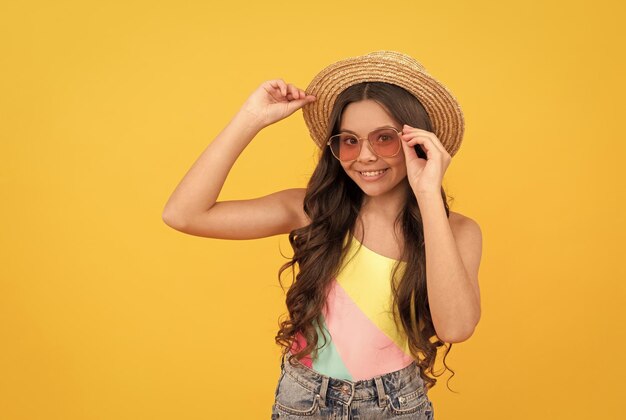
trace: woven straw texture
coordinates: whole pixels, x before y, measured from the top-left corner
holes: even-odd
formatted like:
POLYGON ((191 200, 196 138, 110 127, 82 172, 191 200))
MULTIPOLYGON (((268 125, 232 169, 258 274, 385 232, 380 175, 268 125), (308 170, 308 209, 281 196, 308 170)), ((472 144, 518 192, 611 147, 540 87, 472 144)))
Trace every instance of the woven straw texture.
POLYGON ((464 118, 460 105, 453 95, 445 86, 428 74, 424 66, 408 55, 393 51, 376 51, 365 55, 347 58, 329 65, 317 74, 306 89, 306 94, 315 95, 317 99, 302 108, 305 122, 312 138, 320 148, 325 147, 328 124, 331 111, 337 97, 341 92, 352 85, 367 81, 387 82, 402 87, 411 93, 422 103, 432 122, 434 132, 450 155, 454 156, 460 147, 464 131, 464 118))

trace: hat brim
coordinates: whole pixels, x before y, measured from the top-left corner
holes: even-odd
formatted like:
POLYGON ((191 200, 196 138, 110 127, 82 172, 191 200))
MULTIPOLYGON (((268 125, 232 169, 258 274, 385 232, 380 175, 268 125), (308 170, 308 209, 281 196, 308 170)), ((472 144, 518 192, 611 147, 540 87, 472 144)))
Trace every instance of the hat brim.
POLYGON ((325 146, 329 120, 331 112, 338 95, 348 87, 363 82, 386 82, 402 87, 412 94, 422 103, 433 125, 433 131, 450 155, 454 156, 460 147, 464 132, 464 117, 460 105, 454 96, 444 85, 428 74, 422 65, 410 56, 394 51, 377 51, 362 56, 352 57, 331 64, 318 73, 306 89, 307 94, 316 96, 316 100, 305 105, 302 109, 305 122, 312 138, 320 148, 325 146))

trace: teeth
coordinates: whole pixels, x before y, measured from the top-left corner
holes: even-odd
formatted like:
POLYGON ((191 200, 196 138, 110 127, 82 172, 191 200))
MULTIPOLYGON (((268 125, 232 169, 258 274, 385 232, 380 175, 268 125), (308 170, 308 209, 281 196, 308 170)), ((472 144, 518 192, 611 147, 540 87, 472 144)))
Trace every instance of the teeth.
POLYGON ((382 174, 387 169, 373 172, 361 172, 362 175, 369 176, 374 176, 382 174))

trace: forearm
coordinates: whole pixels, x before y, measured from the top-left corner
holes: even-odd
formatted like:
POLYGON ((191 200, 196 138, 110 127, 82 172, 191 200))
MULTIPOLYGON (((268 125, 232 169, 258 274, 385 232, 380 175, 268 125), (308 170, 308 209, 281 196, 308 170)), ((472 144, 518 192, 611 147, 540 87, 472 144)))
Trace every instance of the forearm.
POLYGON ((240 110, 203 152, 184 176, 168 200, 163 211, 163 218, 171 220, 183 220, 188 217, 206 211, 214 205, 222 188, 230 170, 241 153, 254 137, 263 127, 251 116, 240 110))
POLYGON ((424 228, 428 297, 433 324, 438 335, 441 339, 448 342, 463 341, 471 335, 480 317, 480 307, 479 298, 471 282, 457 247, 449 221, 446 215, 443 200, 440 194, 431 193, 417 196, 424 228))

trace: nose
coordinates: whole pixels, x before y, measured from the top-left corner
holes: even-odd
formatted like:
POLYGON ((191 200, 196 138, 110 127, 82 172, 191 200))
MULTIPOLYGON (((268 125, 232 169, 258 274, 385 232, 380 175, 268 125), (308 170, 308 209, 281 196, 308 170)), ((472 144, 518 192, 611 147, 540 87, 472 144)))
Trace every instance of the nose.
POLYGON ((364 141, 362 144, 360 152, 357 161, 362 162, 374 161, 378 159, 378 157, 373 151, 371 147, 372 147, 369 141, 364 141))

